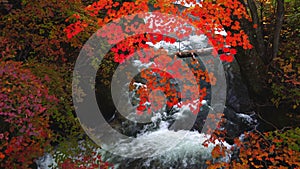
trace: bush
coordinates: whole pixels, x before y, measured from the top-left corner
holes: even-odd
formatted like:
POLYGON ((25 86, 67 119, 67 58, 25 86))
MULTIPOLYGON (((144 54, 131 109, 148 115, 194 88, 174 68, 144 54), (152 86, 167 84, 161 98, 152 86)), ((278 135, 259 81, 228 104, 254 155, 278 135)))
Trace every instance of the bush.
MULTIPOLYGON (((263 133, 256 131, 249 132, 244 134, 243 141, 235 137, 235 144, 237 148, 238 154, 227 157, 230 159, 230 163, 226 162, 219 162, 213 163, 209 161, 210 166, 208 168, 212 169, 221 168, 221 166, 225 168, 241 169, 258 168, 279 169, 300 168, 300 128, 296 128, 283 131, 285 130, 279 130, 263 133)), ((217 153, 217 157, 222 156, 223 158, 225 154, 220 151, 226 149, 225 147, 221 147, 224 148, 213 152, 217 153)))
MULTIPOLYGON (((10 46, 14 48, 16 52, 14 56, 14 60, 25 60, 30 57, 34 57, 40 60, 45 60, 65 62, 65 61, 74 59, 73 57, 78 55, 79 50, 71 47, 65 34, 63 31, 67 24, 65 20, 74 13, 79 12, 83 9, 81 2, 76 0, 58 1, 39 1, 35 0, 31 1, 25 1, 12 2, 7 2, 12 8, 4 15, 0 16, 0 26, 1 30, 0 35, 0 39, 4 37, 10 46)), ((5 51, 5 46, 2 46, 0 41, 0 47, 1 51, 5 51)))
POLYGON ((41 79, 32 74, 31 70, 24 68, 21 62, 7 61, 0 60, 0 74, 1 78, 0 85, 0 121, 1 125, 0 132, 0 167, 9 168, 28 168, 35 158, 43 155, 45 150, 50 147, 50 143, 53 133, 50 129, 50 119, 53 114, 53 110, 56 108, 57 100, 53 95, 49 94, 47 87, 42 83, 41 79))
MULTIPOLYGON (((68 155, 73 156, 83 153, 79 148, 78 142, 81 141, 82 143, 80 146, 87 148, 88 146, 85 144, 90 144, 91 142, 84 132, 81 127, 78 119, 76 116, 72 100, 72 64, 65 64, 58 66, 47 62, 41 63, 33 59, 31 59, 24 65, 28 68, 38 77, 43 79, 42 83, 49 88, 49 94, 55 95, 58 100, 58 104, 53 112, 52 116, 50 118, 50 127, 56 135, 50 139, 53 141, 51 142, 53 147, 54 145, 56 151, 60 154, 68 155)), ((57 156, 56 160, 60 161, 64 160, 64 156, 57 156)))

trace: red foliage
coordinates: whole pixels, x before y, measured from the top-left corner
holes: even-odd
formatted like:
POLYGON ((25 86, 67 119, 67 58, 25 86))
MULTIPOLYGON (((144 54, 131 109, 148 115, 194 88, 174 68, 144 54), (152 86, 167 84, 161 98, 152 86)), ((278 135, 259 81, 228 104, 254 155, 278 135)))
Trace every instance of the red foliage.
MULTIPOLYGON (((244 6, 237 0, 218 0, 213 3, 209 1, 202 2, 198 5, 188 8, 181 13, 180 17, 188 19, 193 25, 204 33, 208 38, 217 51, 223 49, 225 43, 233 48, 239 46, 245 49, 250 49, 253 47, 249 42, 248 37, 242 29, 241 29, 239 21, 232 19, 232 15, 236 17, 250 19, 244 6), (226 37, 216 34, 213 30, 222 31, 223 29, 222 25, 225 26, 230 27, 237 32, 228 32, 226 37), (201 19, 199 20, 193 20, 187 16, 191 14, 201 19)), ((118 2, 114 2, 111 0, 99 1, 92 4, 85 8, 88 15, 93 16, 99 16, 100 12, 106 11, 106 15, 96 19, 99 27, 105 28, 105 24, 123 16, 149 11, 148 6, 148 1, 144 0, 140 0, 135 2, 125 2, 121 4, 118 2)), ((112 30, 111 25, 107 31, 101 33, 101 37, 108 39, 109 43, 114 44, 118 42, 118 39, 124 39, 129 32, 133 32, 138 29, 141 29, 146 25, 142 24, 131 24, 126 25, 126 31, 119 27, 112 30)), ((168 23, 170 18, 151 18, 160 22, 152 25, 154 30, 156 28, 161 29, 160 25, 168 25, 169 30, 164 32, 175 32, 179 38, 181 37, 188 36, 190 32, 189 28, 177 23, 168 23), (181 28, 185 30, 185 33, 180 33, 179 31, 175 31, 175 28, 181 28)), ((179 15, 179 9, 173 4, 174 0, 158 0, 153 6, 158 8, 154 11, 157 12, 167 13, 175 15, 179 15)), ((87 24, 83 19, 76 15, 75 20, 78 18, 76 22, 68 26, 65 30, 69 39, 83 31, 87 24)), ((131 48, 136 42, 140 42, 145 37, 141 36, 137 37, 126 39, 126 44, 125 48, 118 45, 116 50, 122 48, 123 51, 127 50, 133 52, 131 48)), ((150 34, 148 37, 148 41, 155 43, 164 40, 171 42, 175 42, 174 38, 164 38, 164 36, 160 34, 150 34)), ((221 55, 221 60, 229 62, 233 61, 233 57, 236 53, 236 50, 229 50, 229 55, 227 56, 221 55)), ((122 63, 124 58, 127 58, 126 54, 121 54, 116 56, 115 61, 122 63)), ((190 3, 196 3, 196 1, 191 0, 190 3)), ((138 47, 144 47, 148 45, 143 44, 144 45, 138 47)), ((142 45, 142 43, 138 43, 138 45, 142 45)), ((97 24, 90 24, 93 25, 97 25, 97 24)))
MULTIPOLYGON (((299 136, 298 134, 300 130, 296 128, 284 132, 280 131, 261 133, 259 131, 245 132, 242 141, 238 138, 233 139, 236 146, 231 147, 231 149, 227 149, 223 144, 219 145, 214 148, 211 154, 212 154, 213 159, 206 162, 209 166, 207 167, 210 169, 217 169, 221 168, 230 169, 238 169, 261 168, 276 169, 280 168, 284 169, 291 168, 300 168, 299 136), (230 163, 224 161, 216 160, 226 156, 230 161, 230 163), (237 157, 227 155, 227 154, 238 151, 237 157)), ((213 142, 220 139, 224 140, 224 136, 220 138, 220 136, 224 135, 226 131, 216 131, 214 135, 210 139, 205 142, 206 147, 208 142, 213 142)))
MULTIPOLYGON (((66 59, 73 59, 75 50, 70 46, 68 40, 63 31, 67 24, 65 21, 69 14, 75 11, 80 11, 83 7, 80 1, 76 0, 70 0, 66 1, 16 1, 15 3, 8 1, 6 2, 15 4, 9 14, 0 17, 0 23, 1 31, 0 36, 5 38, 8 41, 9 45, 16 49, 14 57, 19 60, 23 60, 33 56, 38 59, 45 59, 53 61, 66 61, 66 59)), ((5 52, 5 46, 0 45, 0 50, 5 52)), ((79 20, 78 15, 74 15, 74 17, 79 20)), ((81 26, 84 23, 80 23, 81 26)))
MULTIPOLYGON (((163 35, 172 32, 180 39, 190 35, 192 31, 190 27, 184 25, 178 22, 172 22, 172 17, 161 15, 150 17, 150 22, 144 23, 130 23, 131 21, 124 23, 124 27, 115 24, 113 20, 126 16, 142 12, 144 13, 150 10, 147 0, 138 0, 134 2, 125 2, 121 4, 111 0, 97 1, 85 8, 86 14, 92 17, 96 17, 96 24, 91 20, 85 20, 81 17, 77 16, 74 23, 69 25, 65 30, 69 39, 81 33, 87 25, 98 25, 102 30, 97 32, 97 35, 105 39, 114 46, 111 50, 114 54, 114 62, 122 63, 127 59, 131 58, 136 51, 141 62, 146 63, 154 59, 154 62, 159 64, 167 69, 179 69, 177 63, 171 64, 170 56, 163 57, 164 54, 155 54, 160 56, 155 61, 154 52, 145 55, 138 50, 150 47, 144 42, 151 42, 154 44, 163 40, 173 43, 177 40, 175 38, 167 37, 163 35), (161 33, 151 33, 139 34, 132 36, 131 34, 137 32, 137 30, 146 30, 151 25, 153 30, 159 29, 161 33), (179 29, 186 31, 177 31, 179 29), (102 15, 104 11, 105 15, 102 15)), ((232 62, 236 53, 236 47, 241 47, 245 49, 249 49, 253 47, 249 42, 248 37, 241 28, 239 21, 232 19, 232 15, 240 19, 243 18, 250 20, 245 7, 237 0, 217 0, 213 2, 209 1, 204 1, 199 4, 186 9, 181 14, 176 5, 174 5, 175 0, 157 0, 154 4, 155 10, 150 12, 167 13, 187 20, 200 31, 196 33, 203 33, 209 38, 209 42, 214 48, 213 54, 215 55, 215 51, 223 50, 225 54, 219 55, 221 61, 232 62), (227 32, 227 36, 223 36, 214 32, 216 31, 224 31, 223 26, 230 27, 236 32, 227 32), (200 19, 200 20, 190 18, 190 14, 200 19)), ((179 93, 173 90, 171 86, 165 85, 162 90, 168 99, 166 103, 169 108, 179 103, 179 96, 185 101, 181 104, 188 104, 198 99, 201 101, 206 96, 206 89, 198 88, 199 91, 193 91, 192 87, 186 87, 179 93), (186 96, 183 96, 187 91, 193 93, 201 98, 191 98, 184 100, 186 96)), ((147 89, 140 88, 138 92, 140 99, 140 103, 137 108, 139 115, 148 107, 145 105, 149 100, 148 96, 152 90, 157 89, 157 81, 152 77, 153 70, 142 72, 143 78, 147 79, 147 89)), ((202 71, 199 69, 193 69, 196 80, 191 77, 184 77, 185 82, 189 83, 194 81, 198 82, 202 79, 215 85, 216 81, 212 73, 202 71)), ((165 84, 169 77, 163 74, 160 83, 165 84)), ((196 4, 196 0, 190 0, 186 2, 196 4)), ((180 70, 175 72, 184 72, 187 70, 180 70)), ((137 16, 143 17, 141 14, 137 16)), ((194 110, 196 114, 198 110, 194 110)))
POLYGON ((49 128, 49 119, 51 115, 51 110, 50 110, 57 100, 55 97, 48 94, 48 89, 41 83, 40 79, 36 78, 28 69, 23 68, 21 63, 10 61, 4 61, 0 60, 0 74, 1 78, 0 85, 0 120, 1 124, 0 135, 0 167, 9 168, 27 168, 33 161, 33 159, 43 155, 45 148, 50 145, 50 139, 52 132, 49 128))

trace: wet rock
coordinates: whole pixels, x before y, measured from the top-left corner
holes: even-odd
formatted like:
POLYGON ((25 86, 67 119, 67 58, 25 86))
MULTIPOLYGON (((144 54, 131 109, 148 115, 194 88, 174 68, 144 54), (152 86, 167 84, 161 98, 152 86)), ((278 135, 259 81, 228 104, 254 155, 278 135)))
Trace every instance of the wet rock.
POLYGON ((53 155, 51 155, 48 153, 45 154, 45 155, 39 158, 35 161, 37 168, 38 169, 50 169, 49 165, 50 166, 54 165, 54 160, 52 156, 53 155))
POLYGON ((238 113, 233 110, 232 108, 228 107, 226 107, 224 111, 224 118, 226 119, 225 122, 222 127, 226 130, 226 134, 227 142, 232 144, 234 138, 240 136, 244 131, 248 131, 252 130, 258 125, 257 118, 255 112, 238 113))
POLYGON ((252 110, 252 106, 251 102, 246 85, 243 82, 241 77, 240 70, 239 66, 236 61, 231 62, 233 63, 225 63, 224 65, 224 69, 226 78, 227 88, 227 96, 226 105, 231 107, 234 111, 239 112, 248 112, 252 110))

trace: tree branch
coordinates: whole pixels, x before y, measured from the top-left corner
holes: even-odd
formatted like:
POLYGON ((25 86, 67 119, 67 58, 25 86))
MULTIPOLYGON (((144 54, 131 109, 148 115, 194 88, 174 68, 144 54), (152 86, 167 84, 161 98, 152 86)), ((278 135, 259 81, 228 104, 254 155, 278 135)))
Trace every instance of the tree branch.
POLYGON ((200 49, 190 50, 186 50, 179 52, 172 53, 169 55, 173 55, 174 54, 181 58, 186 57, 193 57, 193 54, 196 54, 198 56, 204 55, 211 54, 214 49, 213 47, 209 47, 207 48, 200 49))
POLYGON ((258 13, 257 7, 254 1, 252 0, 247 0, 248 6, 250 10, 250 14, 252 18, 254 24, 257 24, 257 28, 255 30, 255 36, 256 42, 257 43, 253 44, 257 50, 260 56, 264 63, 264 64, 268 64, 269 61, 268 61, 266 46, 264 42, 263 33, 263 28, 262 23, 259 18, 258 13))
POLYGON ((277 0, 277 5, 276 16, 276 20, 274 34, 273 42, 272 47, 272 54, 268 61, 270 61, 275 57, 278 55, 279 46, 280 34, 282 28, 284 15, 284 0, 277 0))

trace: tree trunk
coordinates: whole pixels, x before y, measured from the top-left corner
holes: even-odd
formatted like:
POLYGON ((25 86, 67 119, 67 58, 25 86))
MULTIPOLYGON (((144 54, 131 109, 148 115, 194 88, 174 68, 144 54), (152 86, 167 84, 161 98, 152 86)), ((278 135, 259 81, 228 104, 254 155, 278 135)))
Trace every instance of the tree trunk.
POLYGON ((259 52, 255 49, 253 49, 246 51, 242 49, 238 49, 238 54, 236 55, 236 59, 240 67, 240 68, 242 79, 246 85, 248 89, 249 94, 252 100, 257 103, 265 102, 269 100, 269 97, 271 92, 268 88, 266 84, 267 84, 267 78, 268 74, 267 72, 267 68, 259 56, 259 52))
MULTIPOLYGON (((255 48, 246 51, 239 47, 236 57, 240 67, 242 78, 248 88, 249 93, 252 100, 257 103, 265 103, 270 101, 270 97, 272 96, 272 92, 270 86, 267 85, 268 75, 268 66, 274 56, 276 56, 278 52, 279 38, 283 20, 283 16, 284 8, 283 0, 277 0, 278 5, 276 12, 276 21, 275 28, 273 34, 273 40, 270 45, 264 40, 263 33, 263 27, 260 20, 255 2, 252 0, 247 0, 247 4, 242 0, 239 1, 246 6, 244 7, 248 8, 253 21, 253 23, 245 19, 239 20, 242 28, 247 34, 249 37, 250 42, 255 48), (253 28, 253 24, 258 24, 256 29, 253 28)), ((234 19, 238 20, 237 18, 234 19)))
POLYGON ((284 0, 277 0, 277 5, 276 20, 274 34, 273 43, 273 47, 272 45, 273 49, 272 54, 270 60, 276 57, 277 57, 278 52, 279 48, 280 33, 282 28, 284 15, 284 0))
MULTIPOLYGON (((241 26, 245 32, 249 37, 250 43, 254 46, 253 49, 249 50, 245 50, 241 47, 236 48, 238 51, 235 57, 239 65, 243 82, 246 84, 251 99, 255 102, 264 102, 268 100, 270 92, 266 88, 267 77, 268 75, 267 67, 264 61, 261 56, 265 55, 265 51, 261 50, 258 44, 259 42, 256 35, 256 30, 253 29, 252 23, 246 20, 240 20, 241 26)), ((232 31, 230 28, 226 28, 227 30, 232 31)))

